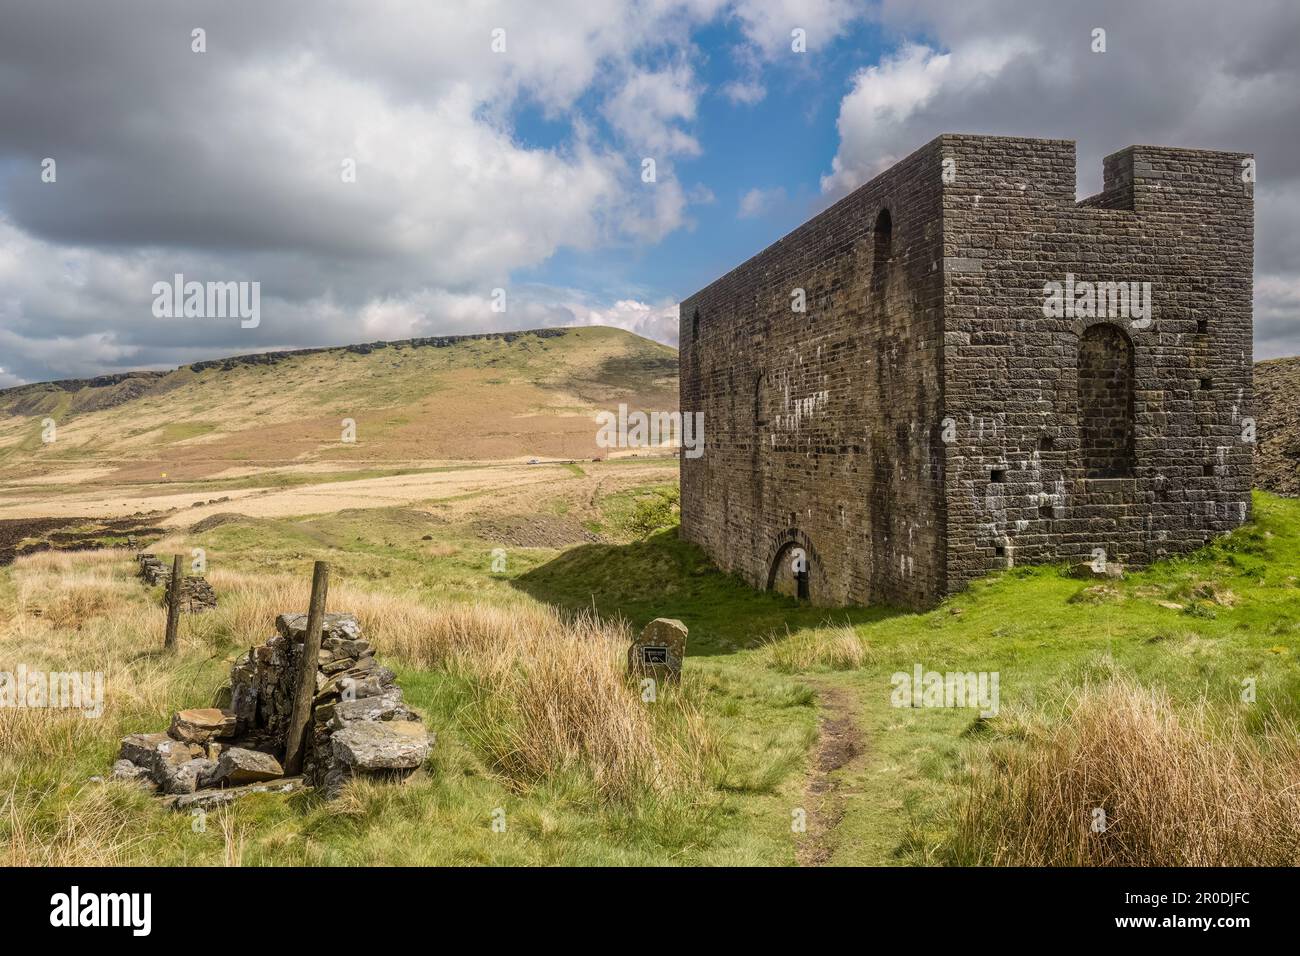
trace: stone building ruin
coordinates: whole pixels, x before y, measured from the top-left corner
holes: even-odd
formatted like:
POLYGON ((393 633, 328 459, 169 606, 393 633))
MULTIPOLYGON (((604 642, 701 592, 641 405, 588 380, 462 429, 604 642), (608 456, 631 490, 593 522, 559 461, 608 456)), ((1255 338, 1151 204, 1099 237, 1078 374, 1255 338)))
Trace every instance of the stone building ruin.
POLYGON ((784 590, 823 605, 883 603, 924 608, 990 570, 1026 563, 1102 560, 1137 565, 1194 548, 1248 520, 1251 483, 1253 160, 1248 154, 1135 145, 1105 158, 1103 191, 1076 202, 1073 141, 943 134, 681 304, 680 408, 705 414, 706 452, 681 462, 681 534, 755 587, 784 590))

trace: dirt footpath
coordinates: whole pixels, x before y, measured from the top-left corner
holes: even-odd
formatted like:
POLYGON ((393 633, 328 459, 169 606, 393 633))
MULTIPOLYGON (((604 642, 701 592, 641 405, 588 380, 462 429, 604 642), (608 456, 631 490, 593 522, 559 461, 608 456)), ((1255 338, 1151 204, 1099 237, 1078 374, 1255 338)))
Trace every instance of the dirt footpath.
POLYGON ((858 768, 866 759, 866 741, 860 727, 857 703, 850 691, 817 681, 815 687, 820 705, 818 742, 813 758, 812 770, 805 793, 804 806, 807 813, 807 830, 796 851, 796 860, 800 866, 822 866, 829 862, 836 846, 835 831, 845 814, 847 796, 842 780, 842 772, 858 768))

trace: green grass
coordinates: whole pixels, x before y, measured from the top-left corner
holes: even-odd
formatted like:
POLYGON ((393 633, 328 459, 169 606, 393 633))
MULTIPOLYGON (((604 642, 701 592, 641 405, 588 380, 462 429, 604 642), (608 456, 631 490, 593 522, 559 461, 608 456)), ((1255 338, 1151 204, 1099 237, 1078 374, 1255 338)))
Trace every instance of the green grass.
POLYGON ((186 440, 208 434, 216 430, 218 426, 214 423, 197 421, 171 422, 159 430, 158 444, 169 444, 186 440))
POLYGON ((592 545, 575 548, 516 580, 530 594, 565 607, 595 606, 603 613, 624 615, 638 626, 656 615, 677 616, 691 627, 691 655, 717 660, 722 673, 745 674, 771 665, 755 647, 769 634, 795 642, 823 623, 852 624, 871 652, 860 669, 817 674, 819 679, 844 688, 858 701, 869 754, 865 768, 844 774, 842 784, 854 796, 837 831, 834 864, 937 863, 951 828, 951 810, 962 791, 966 768, 986 757, 985 729, 973 710, 899 709, 890 705, 891 675, 920 663, 929 671, 999 671, 1002 708, 1051 709, 1085 678, 1122 672, 1164 688, 1189 705, 1204 697, 1223 707, 1239 707, 1243 680, 1254 679, 1258 696, 1252 714, 1274 707, 1300 718, 1300 588, 1300 503, 1261 493, 1255 495, 1255 522, 1194 554, 1160 563, 1116 583, 1114 599, 1098 603, 1074 600, 1089 584, 1065 576, 1063 567, 1022 568, 988 577, 929 613, 902 613, 882 608, 830 611, 802 606, 788 598, 755 592, 715 570, 697 549, 678 540, 672 530, 623 546, 592 545), (1205 584, 1236 597, 1232 607, 1194 600, 1193 591, 1205 584), (1162 607, 1157 601, 1185 604, 1183 611, 1162 607))
MULTIPOLYGON (((817 687, 840 688, 853 700, 866 756, 836 775, 846 810, 831 839, 831 864, 930 864, 950 861, 954 814, 973 768, 984 765, 1014 722, 981 721, 973 710, 895 708, 890 675, 920 664, 929 671, 998 671, 1003 713, 1051 713, 1084 681, 1121 673, 1168 691, 1188 707, 1201 699, 1252 718, 1273 707, 1300 725, 1300 502, 1257 493, 1252 524, 1198 552, 1129 574, 1099 600, 1077 600, 1088 585, 1053 567, 1021 568, 991 576, 925 614, 888 609, 816 609, 779 595, 757 592, 718 570, 670 526, 638 538, 629 521, 640 501, 664 500, 665 488, 648 487, 602 500, 600 525, 615 542, 553 549, 512 549, 506 574, 490 573, 491 545, 462 526, 403 509, 359 511, 303 520, 238 520, 186 541, 207 548, 210 562, 248 571, 307 575, 312 559, 326 557, 340 578, 425 599, 543 603, 624 618, 637 628, 657 616, 679 617, 690 629, 687 672, 709 723, 724 743, 725 760, 708 788, 631 806, 600 806, 582 778, 545 780, 521 789, 496 775, 464 725, 473 690, 452 673, 406 669, 399 676, 409 698, 439 735, 434 759, 421 776, 402 788, 372 788, 332 805, 308 796, 258 798, 240 804, 201 834, 125 787, 86 785, 112 763, 112 739, 92 748, 70 748, 39 764, 0 768, 0 792, 16 785, 37 804, 39 825, 54 830, 81 814, 107 813, 121 820, 141 862, 221 863, 232 833, 242 834, 242 863, 571 864, 791 864, 795 853, 789 812, 802 804, 816 725, 817 687), (816 663, 805 673, 786 673, 768 643, 818 640, 819 628, 851 626, 866 648, 860 668, 816 663), (497 806, 506 811, 507 832, 493 833, 490 816, 497 806), (1257 703, 1242 704, 1239 692, 1248 678, 1257 684, 1257 703)), ((191 706, 211 693, 243 635, 216 635, 210 658, 188 662, 176 679, 175 707, 191 706)), ((166 714, 133 714, 130 730, 159 728, 166 714)), ((14 601, 10 572, 0 570, 0 607, 14 601)))

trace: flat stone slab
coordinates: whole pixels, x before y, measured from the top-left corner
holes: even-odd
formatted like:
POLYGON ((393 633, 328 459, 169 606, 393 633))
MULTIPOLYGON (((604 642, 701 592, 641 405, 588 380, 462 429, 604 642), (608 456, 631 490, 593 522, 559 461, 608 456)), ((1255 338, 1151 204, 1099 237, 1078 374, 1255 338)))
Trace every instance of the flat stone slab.
POLYGON ((235 733, 236 723, 235 711, 216 708, 196 708, 177 712, 173 717, 168 733, 176 739, 202 744, 214 739, 231 736, 235 733))
POLYGON ((331 740, 334 756, 349 767, 365 770, 390 769, 410 769, 420 766, 428 756, 431 748, 429 736, 423 725, 412 721, 363 721, 352 723, 332 735, 331 740))
POLYGON ((185 811, 193 809, 208 809, 230 803, 245 796, 256 793, 285 793, 306 789, 303 777, 295 776, 259 782, 236 787, 217 789, 201 790, 194 793, 167 797, 162 800, 163 806, 178 811, 185 811))

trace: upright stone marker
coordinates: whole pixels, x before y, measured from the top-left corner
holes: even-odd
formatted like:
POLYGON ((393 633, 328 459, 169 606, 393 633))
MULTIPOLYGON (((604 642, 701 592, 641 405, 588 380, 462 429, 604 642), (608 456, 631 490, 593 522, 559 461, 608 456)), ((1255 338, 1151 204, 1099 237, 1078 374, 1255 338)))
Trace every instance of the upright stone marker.
POLYGON ((628 671, 631 676, 650 677, 661 683, 665 681, 678 680, 685 655, 688 630, 682 622, 676 619, 658 618, 647 624, 640 636, 630 646, 628 654, 628 671))

